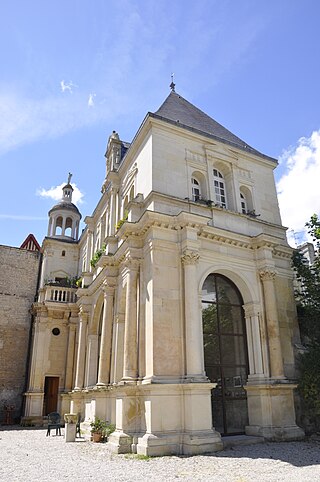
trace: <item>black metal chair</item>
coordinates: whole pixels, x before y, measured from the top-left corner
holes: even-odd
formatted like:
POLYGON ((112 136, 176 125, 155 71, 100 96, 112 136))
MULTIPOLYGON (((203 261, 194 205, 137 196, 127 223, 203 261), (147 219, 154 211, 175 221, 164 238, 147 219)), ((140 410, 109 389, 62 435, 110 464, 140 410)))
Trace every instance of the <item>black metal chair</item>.
POLYGON ((46 436, 50 436, 50 433, 51 429, 56 429, 56 435, 61 435, 61 422, 60 424, 61 419, 60 414, 57 412, 53 412, 49 414, 48 415, 48 424, 46 436))
POLYGON ((79 434, 79 437, 81 437, 81 415, 79 412, 78 414, 76 426, 76 438, 79 434))

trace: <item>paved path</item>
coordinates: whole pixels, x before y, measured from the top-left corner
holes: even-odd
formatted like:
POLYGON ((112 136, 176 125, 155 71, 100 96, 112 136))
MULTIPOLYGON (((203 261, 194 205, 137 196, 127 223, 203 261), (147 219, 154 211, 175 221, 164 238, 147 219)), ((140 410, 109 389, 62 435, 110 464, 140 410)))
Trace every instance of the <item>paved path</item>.
POLYGON ((320 481, 320 440, 285 443, 270 443, 236 447, 211 455, 187 457, 164 457, 143 459, 130 455, 116 455, 109 452, 106 445, 79 440, 75 443, 65 443, 64 438, 53 435, 46 437, 46 431, 42 429, 15 429, 7 430, 3 426, 0 430, 0 480, 8 482, 17 481, 63 481, 67 480, 84 481, 90 480, 139 481, 172 481, 176 480, 193 481, 254 482, 266 481, 315 482, 320 481))

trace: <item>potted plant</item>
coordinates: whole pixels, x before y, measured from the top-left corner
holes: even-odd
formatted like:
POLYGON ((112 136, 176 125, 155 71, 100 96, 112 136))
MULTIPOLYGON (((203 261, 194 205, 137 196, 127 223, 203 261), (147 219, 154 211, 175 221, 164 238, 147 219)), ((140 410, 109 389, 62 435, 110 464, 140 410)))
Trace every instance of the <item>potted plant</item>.
POLYGON ((91 433, 93 442, 100 442, 106 440, 107 440, 108 436, 115 430, 115 426, 107 421, 102 421, 99 417, 95 417, 95 420, 90 423, 91 429, 91 433))

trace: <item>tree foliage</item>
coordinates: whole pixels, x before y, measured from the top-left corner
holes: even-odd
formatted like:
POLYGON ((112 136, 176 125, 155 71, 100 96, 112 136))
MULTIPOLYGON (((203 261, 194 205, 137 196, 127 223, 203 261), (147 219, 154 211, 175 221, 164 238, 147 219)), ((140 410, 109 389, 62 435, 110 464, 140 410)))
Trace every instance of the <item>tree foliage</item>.
POLYGON ((298 317, 302 339, 304 343, 307 347, 307 351, 300 357, 300 378, 298 388, 302 398, 304 413, 308 420, 313 430, 320 430, 320 220, 315 213, 306 225, 309 233, 312 237, 315 248, 315 257, 312 264, 308 263, 299 250, 295 250, 293 254, 293 265, 298 282, 298 288, 296 293, 298 317))
POLYGON ((315 258, 312 264, 310 265, 299 250, 295 250, 293 254, 293 265, 298 282, 298 288, 296 291, 296 296, 300 328, 302 337, 306 341, 316 341, 320 344, 320 221, 315 213, 306 225, 309 233, 312 237, 315 247, 315 258))

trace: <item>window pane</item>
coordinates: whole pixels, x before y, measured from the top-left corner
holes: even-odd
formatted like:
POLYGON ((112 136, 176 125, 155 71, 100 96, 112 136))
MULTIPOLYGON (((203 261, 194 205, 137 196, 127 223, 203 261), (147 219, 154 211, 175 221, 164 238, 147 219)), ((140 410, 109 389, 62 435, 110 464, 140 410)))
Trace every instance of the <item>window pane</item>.
POLYGON ((209 366, 211 367, 206 367, 206 375, 212 383, 217 383, 217 386, 216 395, 221 395, 221 372, 219 367, 217 366, 209 366), (220 392, 219 390, 220 388, 220 392))
POLYGON ((237 305, 242 306, 242 301, 239 296, 238 292, 235 288, 233 284, 232 284, 226 279, 220 276, 217 279, 218 299, 219 303, 224 303, 233 304, 237 305))
POLYGON ((202 315, 203 323, 203 332, 208 334, 212 334, 217 333, 218 329, 217 324, 217 309, 215 304, 207 304, 203 303, 202 315))
POLYGON ((236 366, 234 367, 223 367, 223 377, 224 385, 229 391, 232 390, 232 394, 231 395, 237 398, 241 397, 246 395, 245 389, 243 388, 247 381, 247 372, 246 367, 242 366, 236 366))
POLYGON ((209 366, 216 365, 220 363, 219 347, 219 341, 218 336, 214 335, 204 334, 204 350, 205 366, 209 366))
POLYGON ((214 275, 209 275, 206 279, 203 285, 202 292, 202 299, 205 301, 210 301, 215 302, 216 300, 216 296, 215 279, 214 275))
POLYGON ((224 305, 220 304, 219 307, 219 328, 221 333, 226 334, 226 333, 231 334, 243 334, 243 325, 242 312, 241 307, 234 306, 228 305, 224 305))
POLYGON ((221 350, 222 358, 221 363, 224 365, 246 365, 245 346, 243 336, 221 335, 221 350))

